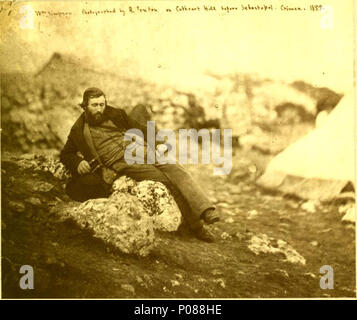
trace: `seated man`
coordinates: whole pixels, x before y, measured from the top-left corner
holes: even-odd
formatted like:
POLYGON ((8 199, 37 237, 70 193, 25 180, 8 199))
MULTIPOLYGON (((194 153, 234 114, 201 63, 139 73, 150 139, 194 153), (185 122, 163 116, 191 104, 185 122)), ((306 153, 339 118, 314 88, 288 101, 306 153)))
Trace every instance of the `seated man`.
MULTIPOLYGON (((87 88, 84 93, 81 105, 84 111, 73 126, 60 156, 61 162, 72 172, 72 179, 67 185, 66 190, 69 196, 76 201, 85 201, 92 198, 106 197, 110 195, 111 184, 116 177, 125 175, 137 181, 150 180, 162 182, 171 192, 190 228, 198 239, 209 242, 214 242, 213 236, 204 225, 203 221, 209 224, 220 220, 214 208, 201 189, 191 176, 181 165, 171 164, 128 164, 124 159, 124 153, 128 142, 124 140, 125 132, 133 127, 144 132, 146 142, 146 127, 128 116, 124 110, 107 105, 106 98, 103 92, 96 88, 87 88)), ((148 146, 145 141, 145 148, 155 148, 155 146, 148 146)))

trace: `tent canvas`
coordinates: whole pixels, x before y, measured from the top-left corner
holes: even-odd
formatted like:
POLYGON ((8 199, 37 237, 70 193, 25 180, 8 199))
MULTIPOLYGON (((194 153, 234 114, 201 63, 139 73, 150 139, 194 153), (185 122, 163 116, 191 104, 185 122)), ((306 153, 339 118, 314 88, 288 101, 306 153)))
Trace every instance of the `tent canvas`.
POLYGON ((279 190, 284 193, 297 195, 302 198, 324 201, 329 201, 334 199, 345 187, 349 182, 355 188, 355 118, 353 93, 351 93, 346 95, 329 115, 323 124, 287 148, 271 160, 264 174, 258 179, 257 184, 265 188, 279 190))

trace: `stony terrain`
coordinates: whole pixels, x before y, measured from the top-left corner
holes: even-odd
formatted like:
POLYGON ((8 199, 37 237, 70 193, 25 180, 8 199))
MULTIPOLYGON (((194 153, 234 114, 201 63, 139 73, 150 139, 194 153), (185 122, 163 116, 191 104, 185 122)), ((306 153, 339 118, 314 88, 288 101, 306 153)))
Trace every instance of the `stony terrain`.
POLYGON ((159 129, 164 128, 175 130, 182 128, 231 128, 234 136, 240 144, 250 148, 256 148, 266 153, 277 153, 312 128, 317 111, 330 109, 336 105, 342 96, 326 88, 316 88, 302 81, 291 84, 278 82, 251 74, 230 74, 223 76, 211 74, 202 76, 202 86, 197 88, 175 88, 138 79, 128 79, 119 75, 92 69, 86 61, 80 61, 75 57, 54 53, 47 63, 35 74, 1 74, 1 109, 3 134, 2 145, 4 149, 18 153, 59 150, 65 142, 71 127, 81 112, 80 104, 85 88, 96 86, 100 88, 107 94, 108 104, 123 108, 129 113, 138 105, 144 105, 159 129))
MULTIPOLYGON (((212 176, 212 168, 205 166, 194 166, 189 169, 197 180, 205 186, 208 194, 220 209, 222 221, 211 227, 218 240, 213 244, 205 243, 194 238, 183 225, 177 232, 157 232, 156 246, 146 258, 123 253, 115 247, 95 238, 90 231, 81 229, 72 219, 61 219, 57 213, 64 206, 80 204, 69 201, 63 190, 64 175, 53 169, 47 172, 32 168, 26 168, 19 157, 6 156, 2 162, 2 297, 62 297, 82 298, 86 297, 149 298, 277 297, 355 297, 355 225, 341 222, 340 203, 318 204, 315 213, 308 212, 301 200, 263 192, 254 186, 252 174, 244 176, 240 174, 222 178, 212 176), (35 274, 35 289, 26 291, 18 289, 19 269, 24 264, 33 265, 35 274), (319 284, 320 279, 319 268, 327 264, 335 269, 335 286, 333 290, 321 290, 319 284)), ((245 170, 242 164, 241 173, 245 170)))
MULTIPOLYGON (((91 69, 87 62, 55 52, 47 63, 35 74, 1 74, 2 160, 1 165, 2 297, 61 298, 210 298, 267 297, 355 297, 355 224, 340 221, 350 205, 346 197, 327 204, 308 202, 279 194, 268 193, 255 185, 256 179, 262 174, 267 163, 273 156, 313 128, 317 111, 331 110, 342 96, 326 88, 316 88, 302 81, 286 84, 248 74, 204 75, 199 87, 192 89, 173 88, 91 69), (211 227, 217 241, 211 244, 196 240, 182 223, 177 231, 165 232, 154 228, 154 221, 149 232, 150 248, 144 255, 136 254, 113 241, 108 242, 106 221, 92 206, 71 201, 64 191, 67 173, 56 159, 75 120, 82 111, 79 107, 84 89, 91 86, 101 87, 107 94, 109 104, 122 107, 128 112, 146 109, 159 128, 233 128, 234 144, 233 168, 230 175, 222 177, 212 176, 213 166, 195 165, 187 168, 203 187, 220 212, 221 221, 211 227), (35 274, 35 289, 26 291, 19 289, 19 270, 22 265, 33 265, 35 274), (335 286, 333 290, 321 290, 319 269, 324 265, 332 265, 335 273, 335 286), (83 228, 79 215, 82 211, 93 215, 96 220, 88 227, 83 228), (96 233, 95 221, 103 223, 96 233), (74 208, 75 215, 65 214, 74 208), (33 159, 37 159, 36 165, 29 165, 33 159)), ((147 215, 133 198, 127 197, 123 201, 140 212, 139 216, 147 215)), ((111 214, 113 207, 112 203, 104 208, 111 214)), ((165 224, 163 229, 176 230, 165 224)))

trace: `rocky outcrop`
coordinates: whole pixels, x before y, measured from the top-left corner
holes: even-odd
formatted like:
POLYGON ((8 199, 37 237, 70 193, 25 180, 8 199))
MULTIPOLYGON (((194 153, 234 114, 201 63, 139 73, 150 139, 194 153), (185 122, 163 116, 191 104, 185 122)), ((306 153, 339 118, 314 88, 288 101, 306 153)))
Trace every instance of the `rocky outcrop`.
POLYGON ((133 253, 143 256, 147 255, 153 247, 154 239, 153 222, 150 216, 145 212, 143 207, 135 196, 120 193, 108 198, 88 200, 84 203, 77 206, 62 210, 60 214, 64 214, 76 221, 82 227, 94 232, 94 237, 101 239, 117 248, 123 252, 128 254, 133 253))
MULTIPOLYGON (((66 203, 62 201, 51 208, 50 213, 58 216, 61 221, 72 219, 81 227, 90 231, 98 238, 126 253, 146 256, 155 246, 155 230, 170 232, 176 231, 181 223, 181 213, 174 199, 168 190, 162 183, 146 180, 137 182, 123 175, 113 183, 113 191, 109 198, 92 199, 83 203, 73 202, 66 203)), ((28 169, 34 172, 49 172, 64 187, 69 175, 64 166, 57 160, 49 156, 27 154, 17 157, 5 154, 5 159, 12 160, 22 169, 28 169)), ((35 206, 41 205, 40 199, 33 196, 28 198, 23 202, 16 200, 9 201, 8 206, 12 211, 20 213, 27 211, 27 204, 35 206)), ((34 193, 48 193, 55 188, 54 184, 43 181, 28 181, 34 193)))
POLYGON ((94 232, 94 236, 101 239, 117 248, 125 253, 143 256, 148 255, 155 245, 155 230, 166 231, 176 231, 181 223, 181 215, 176 203, 164 185, 159 182, 147 181, 137 182, 125 176, 122 176, 114 182, 113 187, 114 192, 107 198, 95 199, 89 200, 75 207, 62 208, 60 214, 71 218, 83 228, 86 228, 94 232))
POLYGON ((306 261, 304 257, 299 254, 293 247, 283 240, 279 239, 277 240, 268 236, 265 234, 257 234, 252 237, 249 242, 248 248, 257 255, 261 253, 281 254, 285 257, 285 261, 295 264, 305 265, 306 261))
POLYGON ((166 187, 162 183, 148 180, 137 182, 130 178, 125 176, 122 176, 113 183, 113 191, 112 198, 122 194, 126 195, 129 194, 135 197, 140 202, 145 212, 153 219, 153 228, 156 230, 171 232, 177 230, 181 222, 181 213, 174 199, 166 187))
POLYGON ((25 169, 31 169, 35 171, 50 172, 55 178, 64 182, 68 180, 70 176, 69 172, 60 161, 51 156, 30 154, 24 154, 20 156, 15 156, 5 152, 2 156, 2 160, 9 161, 14 161, 20 168, 25 169))

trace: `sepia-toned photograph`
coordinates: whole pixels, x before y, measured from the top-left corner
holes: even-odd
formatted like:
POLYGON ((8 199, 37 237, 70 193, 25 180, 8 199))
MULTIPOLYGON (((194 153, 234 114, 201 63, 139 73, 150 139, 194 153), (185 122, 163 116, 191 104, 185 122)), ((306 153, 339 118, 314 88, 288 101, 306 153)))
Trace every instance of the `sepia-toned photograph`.
MULTIPOLYGON (((216 0, 162 1, 0 1, 1 162, 1 299, 179 299, 356 298, 355 157, 354 1, 216 0)), ((150 308, 138 303, 134 315, 154 314, 150 308)), ((168 309, 156 310, 163 318, 168 309)))

